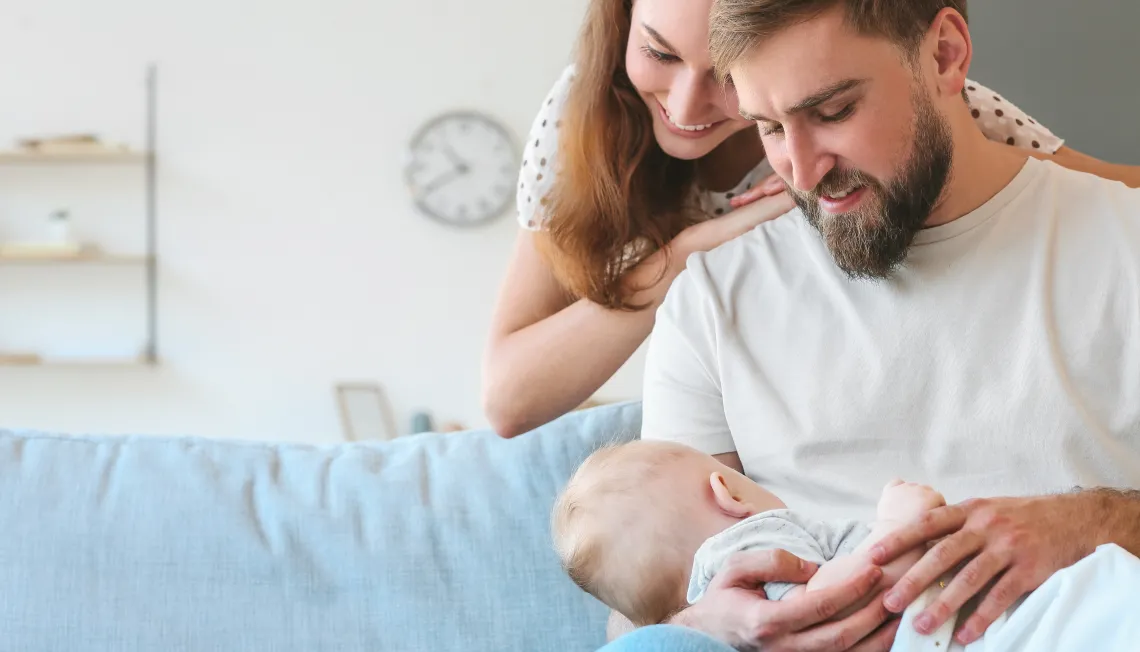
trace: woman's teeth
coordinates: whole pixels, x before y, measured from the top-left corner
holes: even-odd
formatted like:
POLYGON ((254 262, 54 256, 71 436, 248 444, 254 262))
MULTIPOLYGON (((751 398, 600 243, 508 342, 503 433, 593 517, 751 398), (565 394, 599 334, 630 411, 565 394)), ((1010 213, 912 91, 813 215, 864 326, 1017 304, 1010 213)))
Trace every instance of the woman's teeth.
POLYGON ((686 131, 702 131, 711 127, 716 123, 712 123, 701 125, 683 125, 674 121, 671 115, 666 109, 666 114, 671 124, 680 129, 686 131))

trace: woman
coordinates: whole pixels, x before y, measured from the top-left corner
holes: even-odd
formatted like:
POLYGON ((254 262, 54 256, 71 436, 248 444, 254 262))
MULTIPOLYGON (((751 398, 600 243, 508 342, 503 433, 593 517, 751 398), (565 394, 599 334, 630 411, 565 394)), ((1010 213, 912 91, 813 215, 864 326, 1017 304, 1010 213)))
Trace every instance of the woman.
MULTIPOLYGON (((577 49, 577 62, 558 80, 534 122, 521 169, 517 204, 522 228, 495 313, 484 368, 484 406, 492 426, 505 438, 524 433, 571 410, 585 401, 631 357, 652 330, 656 309, 690 253, 709 250, 794 207, 767 163, 757 130, 738 115, 735 98, 713 80, 707 47, 708 14, 712 0, 591 0, 577 49)), ((1069 167, 1140 186, 1140 169, 1106 164, 1064 147, 1061 139, 988 88, 970 81, 967 91, 977 122, 988 137, 1069 167)))

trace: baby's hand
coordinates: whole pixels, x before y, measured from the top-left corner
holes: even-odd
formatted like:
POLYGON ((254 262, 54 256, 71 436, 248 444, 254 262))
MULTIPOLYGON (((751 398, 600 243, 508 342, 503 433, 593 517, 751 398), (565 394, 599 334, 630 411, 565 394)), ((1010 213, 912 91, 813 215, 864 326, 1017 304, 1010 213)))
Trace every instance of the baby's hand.
POLYGON ((905 522, 910 521, 933 509, 946 505, 945 498, 931 487, 915 483, 905 482, 896 479, 887 484, 884 488, 878 506, 877 515, 880 520, 899 521, 905 522))

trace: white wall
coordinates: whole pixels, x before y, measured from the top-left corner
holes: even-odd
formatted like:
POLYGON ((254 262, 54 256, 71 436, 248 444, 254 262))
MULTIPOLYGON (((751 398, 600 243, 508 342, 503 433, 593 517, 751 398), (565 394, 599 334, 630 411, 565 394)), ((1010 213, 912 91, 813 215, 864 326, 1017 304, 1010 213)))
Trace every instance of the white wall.
MULTIPOLYGON (((137 142, 141 134, 143 65, 152 59, 160 66, 160 367, 153 369, 0 368, 0 425, 78 432, 123 432, 326 442, 342 437, 331 387, 339 380, 378 380, 387 387, 404 429, 413 410, 427 409, 438 419, 485 425, 479 404, 480 360, 493 300, 515 235, 513 215, 476 232, 449 230, 415 214, 401 182, 403 147, 416 127, 436 112, 459 107, 479 108, 505 119, 521 142, 541 99, 567 59, 585 3, 517 0, 35 0, 0 0, 0 142, 31 132, 93 129, 137 142)), ((130 346, 143 332, 138 275, 127 270, 2 268, 0 272, 0 349, 43 336, 86 346, 130 346), (81 315, 80 330, 60 320, 81 315)), ((120 248, 141 248, 141 189, 136 170, 0 170, 0 238, 64 201, 74 204, 79 228, 120 248)), ((617 399, 638 394, 639 356, 604 391, 617 399)))

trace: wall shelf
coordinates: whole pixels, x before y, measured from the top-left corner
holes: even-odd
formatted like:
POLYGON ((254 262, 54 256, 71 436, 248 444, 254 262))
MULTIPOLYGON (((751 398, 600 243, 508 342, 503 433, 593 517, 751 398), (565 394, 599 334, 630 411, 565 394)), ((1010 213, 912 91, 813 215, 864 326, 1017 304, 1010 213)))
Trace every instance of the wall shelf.
POLYGON ((144 277, 145 309, 139 316, 145 324, 145 342, 138 348, 143 352, 137 356, 100 357, 72 356, 50 356, 33 353, 0 351, 0 366, 132 367, 156 365, 158 360, 158 309, 157 194, 157 68, 153 64, 147 66, 145 73, 145 141, 134 148, 102 145, 86 142, 79 144, 42 141, 0 149, 0 166, 7 169, 21 166, 38 167, 57 165, 137 165, 145 187, 143 202, 145 238, 145 252, 133 255, 106 252, 94 244, 59 248, 43 247, 14 243, 0 247, 0 266, 61 265, 102 265, 137 266, 144 277))
POLYGON ((83 164, 125 165, 130 164, 138 165, 145 164, 151 156, 142 152, 124 151, 86 152, 78 151, 70 152, 0 151, 0 165, 12 166, 20 165, 83 164))
POLYGON ((150 262, 152 257, 144 255, 127 255, 92 253, 91 254, 69 255, 34 255, 0 254, 0 264, 5 266, 14 265, 142 265, 150 262))
POLYGON ((0 367, 70 367, 93 368, 125 368, 153 366, 156 362, 144 355, 135 357, 124 356, 120 357, 112 356, 108 357, 100 356, 83 357, 79 356, 45 356, 34 353, 0 353, 0 367))

